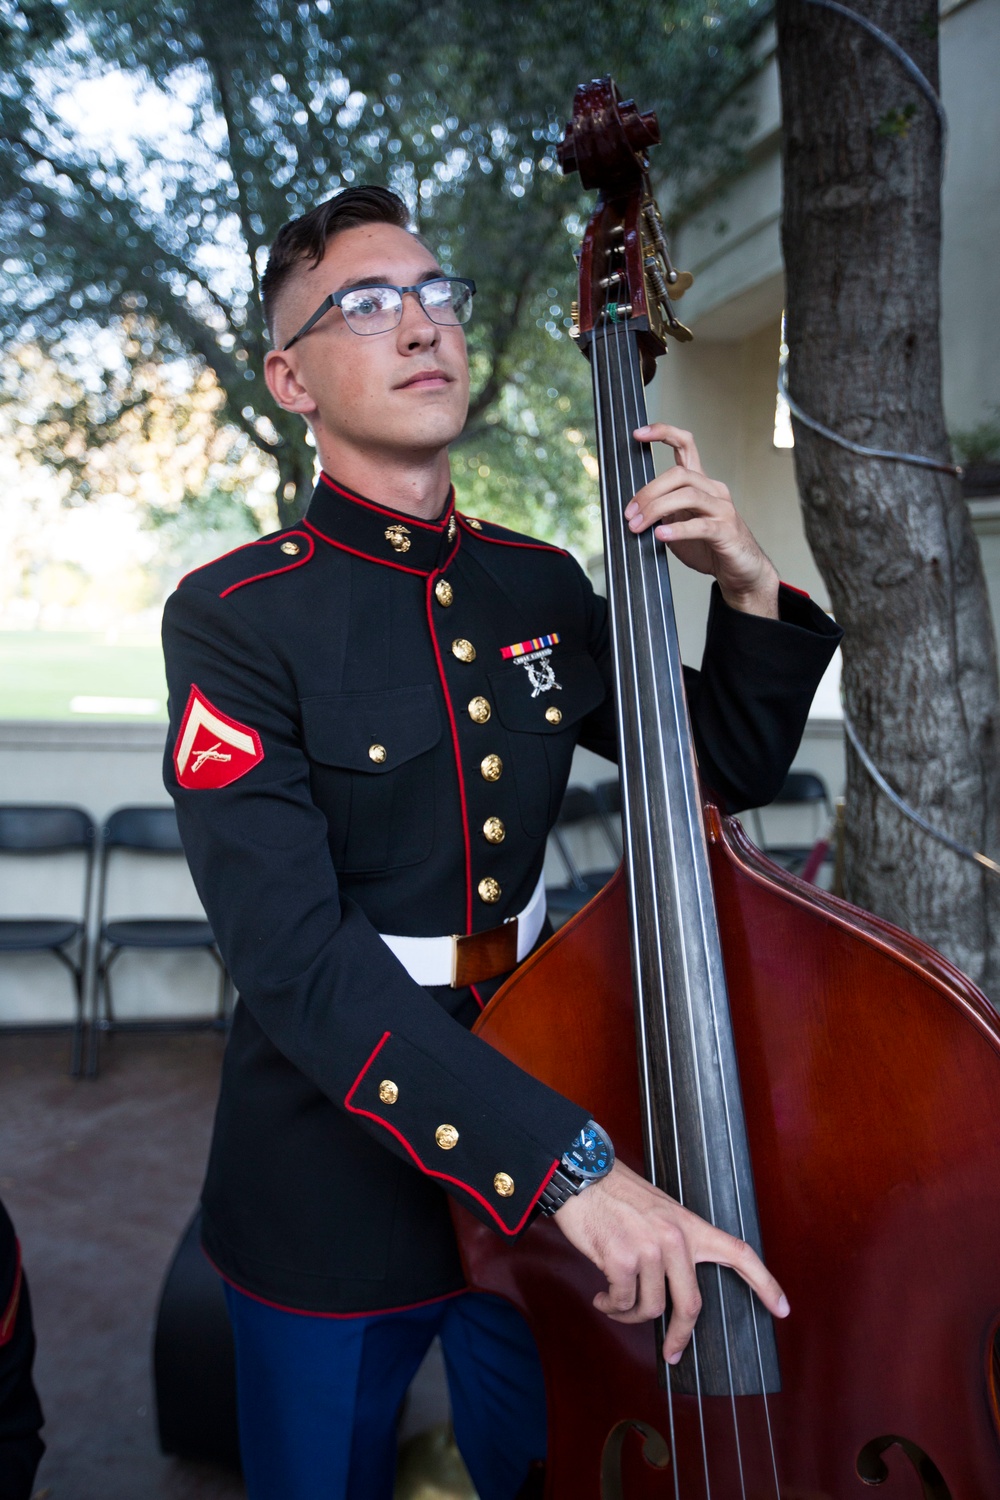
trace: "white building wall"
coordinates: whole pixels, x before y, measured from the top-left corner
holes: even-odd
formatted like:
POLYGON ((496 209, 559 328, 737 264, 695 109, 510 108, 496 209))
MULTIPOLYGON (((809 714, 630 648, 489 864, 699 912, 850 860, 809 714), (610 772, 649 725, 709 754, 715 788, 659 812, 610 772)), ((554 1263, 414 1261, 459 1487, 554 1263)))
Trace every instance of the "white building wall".
MULTIPOLYGON (((694 431, 706 472, 728 484, 742 513, 785 580, 807 590, 826 609, 830 601, 805 541, 791 452, 772 446, 783 290, 780 232, 781 199, 779 89, 772 37, 753 88, 757 125, 749 147, 748 171, 709 201, 673 235, 674 263, 695 275, 695 283, 677 310, 696 335, 693 345, 671 345, 648 395, 651 416, 694 431)), ((959 0, 942 6, 940 87, 951 127, 943 199, 943 376, 946 417, 952 430, 972 427, 1000 405, 1000 300, 995 293, 1000 214, 1000 0, 959 0)), ((835 672, 821 688, 796 766, 820 770, 835 796, 843 790, 843 762, 835 672)), ((708 584, 676 564, 672 569, 684 659, 696 664, 702 645, 708 584)), ((1000 505, 973 506, 992 598, 1000 602, 1000 505)))

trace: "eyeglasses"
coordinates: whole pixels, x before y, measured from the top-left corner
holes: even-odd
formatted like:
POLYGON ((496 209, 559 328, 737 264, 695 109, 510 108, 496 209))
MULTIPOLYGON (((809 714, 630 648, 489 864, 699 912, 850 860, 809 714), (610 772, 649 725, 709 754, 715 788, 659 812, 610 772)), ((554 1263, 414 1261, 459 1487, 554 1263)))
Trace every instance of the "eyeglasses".
POLYGON ((475 281, 463 278, 434 278, 412 286, 374 285, 346 289, 328 296, 312 316, 282 348, 288 350, 311 329, 325 313, 335 306, 340 308, 348 327, 356 334, 365 336, 383 333, 396 328, 402 320, 403 293, 415 293, 427 317, 437 325, 454 326, 467 323, 472 313, 472 299, 476 290, 475 281))

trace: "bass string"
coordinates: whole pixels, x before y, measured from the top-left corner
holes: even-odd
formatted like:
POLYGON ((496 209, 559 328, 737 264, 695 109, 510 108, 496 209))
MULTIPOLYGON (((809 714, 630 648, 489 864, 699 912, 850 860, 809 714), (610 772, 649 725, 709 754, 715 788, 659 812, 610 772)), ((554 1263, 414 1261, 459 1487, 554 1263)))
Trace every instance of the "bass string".
MULTIPOLYGON (((619 369, 619 380, 615 383, 608 379, 608 407, 611 419, 611 467, 617 483, 616 503, 613 513, 622 564, 622 573, 625 591, 625 626, 630 638, 633 699, 638 713, 641 702, 635 629, 639 609, 632 595, 632 581, 626 549, 643 545, 627 527, 623 510, 638 488, 633 467, 630 462, 627 483, 619 460, 623 450, 623 440, 630 441, 631 433, 618 434, 615 392, 620 395, 624 408, 627 398, 627 387, 619 369)), ((640 733, 633 749, 640 770, 642 796, 638 800, 645 826, 649 892, 654 905, 646 939, 654 942, 659 985, 659 1000, 665 1023, 666 966, 662 940, 664 925, 659 907, 660 894, 653 857, 650 780, 644 736, 640 733)), ((678 1199, 683 1203, 686 1196, 682 1173, 672 1056, 668 1046, 665 1051, 677 1176, 678 1199)), ((701 1391, 701 1375, 697 1336, 691 1336, 704 1475, 707 1494, 711 1496, 711 1484, 701 1391)), ((652 1101, 652 1078, 647 1081, 648 1098, 652 1101)), ((616 341, 620 364, 620 336, 616 332, 616 341)), ((650 1159, 655 1164, 657 1152, 654 1145, 650 1159)), ((633 915, 633 925, 638 928, 637 914, 633 915)), ((604 353, 610 358, 607 339, 604 353)), ((667 1390, 672 1392, 668 1376, 667 1390)))
MULTIPOLYGON (((626 337, 623 330, 616 328, 616 352, 618 359, 618 375, 617 388, 622 398, 624 425, 625 429, 620 438, 617 432, 616 413, 610 381, 607 385, 608 403, 612 426, 612 451, 616 459, 624 452, 628 454, 629 485, 622 487, 622 465, 617 462, 612 467, 617 480, 616 510, 612 513, 607 503, 610 499, 606 489, 606 515, 615 517, 618 523, 620 544, 626 536, 633 544, 637 542, 626 529, 623 513, 624 506, 639 487, 632 457, 631 428, 645 420, 637 385, 634 358, 627 361, 622 360, 622 344, 626 337), (628 383, 632 388, 632 413, 628 413, 628 383), (630 381, 626 383, 625 374, 627 364, 630 381)), ((659 586, 660 570, 657 566, 655 550, 646 545, 638 554, 645 608, 647 631, 652 630, 657 623, 662 632, 665 628, 665 603, 660 585, 655 591, 660 613, 659 621, 654 621, 651 614, 648 569, 646 559, 651 550, 655 576, 659 586)), ((706 1488, 711 1495, 711 1478, 708 1464, 707 1441, 704 1429, 704 1409, 700 1399, 700 1373, 698 1369, 696 1335, 694 1345, 696 1384, 699 1388, 698 1410, 700 1419, 702 1451, 706 1488)), ((741 1445, 734 1398, 731 1401, 737 1457, 741 1480, 741 1490, 745 1496, 741 1445)), ((633 623, 636 617, 636 610, 629 608, 626 622, 632 647, 633 685, 637 688, 635 677, 635 639, 633 623)), ((652 461, 648 449, 641 449, 641 477, 645 482, 652 477, 652 461)), ((602 413, 602 404, 599 393, 594 407, 598 414, 600 449, 605 453, 602 413)), ((641 739, 637 747, 644 783, 648 788, 648 770, 645 760, 645 749, 641 739)), ((664 990, 662 946, 658 945, 657 954, 661 977, 661 1004, 664 990)), ((720 1304, 723 1310, 724 1330, 728 1327, 725 1305, 725 1291, 720 1282, 720 1304)), ((597 338, 595 352, 595 374, 600 362, 600 349, 604 341, 597 338)), ((646 811, 647 841, 650 834, 648 813, 649 799, 648 795, 642 799, 642 806, 646 811)), ((626 594, 630 596, 632 587, 626 570, 622 576, 626 594)), ((673 1414, 671 1403, 671 1435, 672 1449, 675 1453, 673 1414)), ((677 1137, 676 1118, 673 1094, 670 1100, 674 1111, 675 1149, 677 1137)), ((658 713, 655 724, 662 741, 662 723, 658 713)), ((654 919, 653 930, 658 935, 662 930, 662 923, 654 919)), ((651 881, 650 888, 656 900, 657 885, 655 881, 651 881)), ((733 1386, 731 1367, 729 1380, 731 1395, 733 1386)), ((630 800, 627 795, 623 805, 627 809, 630 800)), ((648 1061, 648 1046, 643 1048, 648 1061)), ((630 838, 630 852, 635 846, 630 838)), ((675 1474, 675 1488, 679 1477, 675 1474)), ((651 1092, 647 1087, 647 1099, 651 1092)), ((672 1077, 669 1086, 672 1091, 672 1077)), ((667 1061, 670 1068, 669 1052, 667 1061)))
MULTIPOLYGON (((671 675, 675 689, 670 707, 676 739, 691 751, 683 694, 683 680, 673 621, 666 553, 652 539, 641 555, 648 630, 658 629, 665 641, 674 643, 671 675)), ((727 1290, 721 1267, 715 1273, 722 1322, 730 1405, 730 1415, 743 1500, 746 1495, 742 1441, 731 1358, 731 1323, 727 1290)), ((683 836, 688 847, 696 853, 702 845, 701 809, 696 775, 684 778, 679 789, 684 799, 683 836)), ((699 1063, 692 1024, 691 1066, 696 1080, 699 1117, 709 1193, 709 1218, 715 1221, 715 1197, 704 1127, 705 1115, 699 1063)), ((708 951, 710 936, 707 919, 712 893, 704 887, 707 871, 696 857, 692 862, 697 891, 702 942, 708 951)), ((741 1229, 743 1224, 729 1104, 725 1089, 725 1073, 720 1069, 723 1092, 724 1119, 741 1229)), ((638 373, 638 362, 634 349, 627 364, 637 425, 645 420, 645 404, 638 373)), ((715 966, 708 964, 707 975, 714 1026, 717 1056, 722 1055, 714 992, 715 966)), ((651 450, 645 445, 642 450, 644 477, 649 478, 653 466, 651 450)), ((657 705, 655 727, 663 750, 664 716, 657 705)), ((690 1018, 694 997, 688 973, 685 994, 690 1018)), ((671 799, 667 798, 670 838, 676 843, 671 799)), ((688 954, 688 933, 680 933, 682 953, 688 954)))
MULTIPOLYGON (((635 344, 622 326, 614 328, 615 351, 618 370, 617 386, 622 398, 625 430, 615 442, 616 470, 619 476, 619 490, 625 505, 638 490, 632 429, 641 423, 633 382, 626 382, 625 369, 636 357, 635 344), (628 421, 627 405, 630 386, 633 394, 632 420, 628 421), (627 482, 623 482, 626 463, 628 472, 627 482), (623 358, 623 349, 631 358, 623 358)), ((653 857, 652 839, 649 835, 650 889, 655 908, 651 923, 655 940, 660 977, 659 998, 664 1036, 669 1040, 666 1050, 678 1169, 679 1199, 684 1202, 683 1184, 680 1177, 680 1157, 676 1103, 674 1095, 663 937, 666 927, 653 857)), ((663 638, 667 624, 661 614, 660 620, 651 619, 646 559, 655 545, 646 536, 636 537, 628 531, 621 504, 619 509, 623 534, 636 551, 644 608, 647 639, 652 640, 656 630, 663 638)), ((712 1486, 696 1328, 691 1336, 702 1463, 706 1493, 711 1500, 712 1486)), ((671 848, 671 869, 676 888, 677 872, 676 848, 670 799, 664 797, 664 807, 667 817, 667 834, 671 848)), ((639 473, 644 483, 653 477, 652 455, 647 447, 639 450, 639 473)), ((704 1127, 704 1112, 700 1097, 700 1077, 695 1066, 694 1075, 698 1088, 699 1123, 703 1152, 707 1156, 704 1127)), ((662 736, 662 718, 659 707, 657 682, 654 674, 654 729, 662 736)), ((677 935, 682 955, 687 958, 686 933, 680 923, 677 935)), ((633 605, 629 610, 630 628, 634 637, 638 611, 633 605)), ((645 756, 645 735, 639 734, 640 755, 645 756)), ((690 975, 685 982, 685 995, 690 1006, 690 975)), ((709 1217, 712 1217, 711 1183, 709 1178, 709 1217)), ((650 801, 648 796, 644 798, 648 822, 650 801)), ((637 694, 637 712, 642 704, 637 694)), ((663 766, 662 738, 660 760, 663 766)))
MULTIPOLYGON (((631 688, 633 702, 639 703, 630 580, 625 562, 626 531, 621 476, 615 457, 617 447, 614 401, 606 336, 595 328, 591 351, 598 447, 602 460, 600 471, 608 576, 609 616, 617 681, 616 709, 619 744, 625 748, 625 689, 631 688), (623 621, 628 634, 630 650, 627 661, 618 632, 623 621), (616 563, 620 565, 624 609, 619 607, 616 563), (604 427, 605 399, 611 424, 610 447, 604 427), (627 666, 630 670, 630 683, 623 680, 627 666), (610 491, 614 480, 617 493, 610 491)), ((656 1136, 652 1102, 653 1089, 645 1006, 640 1002, 636 1009, 643 1082, 644 1129, 651 1180, 657 1182, 656 1136)), ((632 767, 628 755, 622 755, 620 769, 623 786, 622 808, 625 827, 624 849, 632 891, 637 889, 635 862, 637 847, 633 818, 636 803, 631 791, 632 767)), ((666 1388, 675 1500, 680 1500, 680 1477, 676 1460, 677 1451, 673 1392, 668 1373, 666 1388)), ((641 992, 643 970, 638 925, 633 911, 630 926, 634 973, 641 992)), ((641 797, 647 848, 651 849, 648 796, 641 797)), ((647 786, 648 776, 641 739, 637 749, 642 786, 647 786)), ((683 1202, 676 1116, 673 1121, 680 1198, 683 1202)), ((669 1090, 673 1107, 675 1094, 671 1073, 669 1090)))
MULTIPOLYGON (((666 547, 661 554, 654 545, 640 554, 647 608, 647 628, 653 628, 654 621, 650 614, 648 592, 650 566, 654 576, 659 619, 654 622, 666 637, 669 633, 668 616, 672 619, 673 608, 668 579, 663 578, 667 568, 666 547)), ((756 1302, 749 1287, 741 1289, 749 1301, 775 1493, 780 1493, 771 1417, 765 1381, 756 1302)), ((718 945, 713 900, 707 862, 694 860, 703 943, 718 945)), ((741 1237, 745 1238, 745 1220, 736 1158, 731 1109, 725 1070, 720 1070, 724 1117, 741 1237)), ((744 1496, 742 1449, 735 1398, 728 1333, 727 1296, 721 1267, 717 1272, 724 1328, 733 1428, 744 1496)), ((634 342, 630 340, 632 358, 622 361, 619 347, 619 373, 626 364, 630 378, 634 426, 646 423, 644 396, 638 376, 638 363, 634 342)), ((696 848, 703 838, 700 802, 695 781, 683 786, 688 836, 696 848)), ((707 974, 711 1017, 717 1056, 722 1054, 715 966, 709 965, 707 974)), ((648 445, 641 448, 643 478, 647 482, 652 477, 653 463, 648 445)), ((674 710, 675 724, 679 732, 684 711, 678 679, 674 710)), ((633 443, 628 442, 630 480, 634 482, 633 443)), ((658 712, 656 727, 662 742, 663 718, 658 712)), ((698 1060, 696 1055, 691 1059, 697 1073, 698 1060)), ((617 342, 627 336, 620 330, 617 342)))

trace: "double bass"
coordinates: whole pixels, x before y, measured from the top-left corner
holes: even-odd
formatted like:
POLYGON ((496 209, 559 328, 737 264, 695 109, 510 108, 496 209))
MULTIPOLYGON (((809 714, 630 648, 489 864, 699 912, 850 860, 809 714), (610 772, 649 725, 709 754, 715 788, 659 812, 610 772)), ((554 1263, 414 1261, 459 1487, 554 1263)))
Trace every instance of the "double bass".
POLYGON ((620 1325, 592 1307, 604 1278, 544 1218, 512 1246, 454 1208, 469 1284, 511 1299, 532 1327, 545 1373, 549 1440, 545 1500, 854 1500, 880 1485, 888 1500, 989 1500, 1000 1495, 1000 1020, 968 978, 922 942, 773 866, 698 783, 664 545, 629 531, 622 510, 652 475, 650 452, 631 437, 646 421, 643 387, 668 337, 689 338, 673 307, 686 283, 671 265, 647 170, 659 128, 606 79, 579 88, 560 161, 600 195, 580 251, 579 336, 592 368, 617 699, 625 858, 618 875, 504 985, 476 1023, 479 1036, 586 1109, 609 1130, 620 1158, 690 1208, 754 1245, 785 1289, 793 1311, 778 1325, 729 1268, 699 1266, 703 1308, 682 1363, 667 1370, 659 1353, 664 1327, 620 1325))

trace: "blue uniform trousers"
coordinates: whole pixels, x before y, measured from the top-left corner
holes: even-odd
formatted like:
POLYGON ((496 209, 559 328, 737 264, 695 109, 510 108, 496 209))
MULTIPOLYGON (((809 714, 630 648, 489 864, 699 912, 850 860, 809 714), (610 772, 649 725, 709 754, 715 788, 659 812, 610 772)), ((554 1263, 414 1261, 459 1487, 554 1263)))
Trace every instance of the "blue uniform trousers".
POLYGON ((440 1337, 446 1366, 456 1440, 481 1500, 515 1500, 533 1462, 546 1455, 545 1389, 535 1344, 521 1316, 500 1298, 469 1292, 403 1311, 333 1318, 288 1311, 262 1303, 226 1284, 226 1296, 235 1339, 241 1450, 249 1500, 391 1500, 396 1459, 396 1423, 405 1393, 435 1335, 440 1337))

